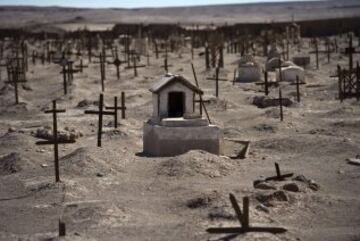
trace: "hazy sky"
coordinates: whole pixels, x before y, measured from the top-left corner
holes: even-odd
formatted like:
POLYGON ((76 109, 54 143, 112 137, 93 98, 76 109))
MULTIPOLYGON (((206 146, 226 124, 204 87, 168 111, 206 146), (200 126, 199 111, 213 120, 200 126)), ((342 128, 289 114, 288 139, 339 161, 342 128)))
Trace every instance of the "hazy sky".
POLYGON ((111 7, 126 8, 149 7, 173 6, 196 5, 220 4, 243 3, 264 2, 293 1, 295 0, 183 0, 179 1, 161 0, 120 0, 116 1, 104 0, 100 0, 96 1, 92 0, 0 0, 0 5, 26 5, 49 6, 70 6, 74 7, 105 8, 111 7))

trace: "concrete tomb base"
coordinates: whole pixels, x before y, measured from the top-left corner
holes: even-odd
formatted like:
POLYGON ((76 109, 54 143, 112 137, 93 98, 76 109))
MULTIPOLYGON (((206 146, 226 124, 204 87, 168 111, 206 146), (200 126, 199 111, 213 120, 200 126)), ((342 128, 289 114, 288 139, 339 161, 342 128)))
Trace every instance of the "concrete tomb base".
POLYGON ((216 125, 203 125, 202 123, 198 126, 182 126, 177 124, 175 128, 173 123, 168 126, 163 126, 150 122, 144 123, 143 150, 145 154, 152 156, 157 156, 161 157, 179 155, 185 153, 190 150, 204 150, 214 154, 221 155, 222 153, 222 132, 216 125))

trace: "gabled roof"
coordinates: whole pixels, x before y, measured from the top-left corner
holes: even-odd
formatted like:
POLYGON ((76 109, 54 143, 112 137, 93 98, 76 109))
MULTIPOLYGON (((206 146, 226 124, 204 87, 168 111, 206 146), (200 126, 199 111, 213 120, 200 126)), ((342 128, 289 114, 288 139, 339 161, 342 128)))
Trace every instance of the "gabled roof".
POLYGON ((193 91, 197 93, 202 95, 203 93, 203 91, 199 88, 191 83, 190 81, 186 80, 183 76, 177 75, 173 75, 169 73, 164 76, 163 76, 161 80, 154 84, 149 90, 154 93, 158 93, 164 88, 174 83, 174 82, 178 82, 184 85, 193 91))

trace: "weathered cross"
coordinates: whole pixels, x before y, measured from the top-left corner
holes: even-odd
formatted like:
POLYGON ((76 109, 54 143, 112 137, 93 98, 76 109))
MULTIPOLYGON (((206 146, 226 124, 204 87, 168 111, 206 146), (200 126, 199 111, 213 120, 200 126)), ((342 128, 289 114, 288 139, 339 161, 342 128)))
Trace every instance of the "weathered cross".
POLYGON ((219 81, 227 81, 227 79, 221 78, 219 76, 219 67, 216 68, 215 78, 211 77, 205 78, 208 80, 215 80, 216 84, 215 83, 216 94, 215 92, 217 98, 219 95, 219 81))
POLYGON ((242 211, 240 208, 236 199, 234 195, 230 193, 229 198, 236 215, 237 218, 241 226, 237 227, 229 227, 213 228, 209 228, 206 230, 208 233, 215 234, 240 234, 252 232, 264 232, 276 234, 281 233, 288 231, 284 228, 278 227, 255 227, 250 225, 249 216, 249 197, 244 197, 243 200, 243 206, 242 211))
POLYGON ((137 65, 136 55, 133 52, 132 56, 132 60, 133 64, 132 66, 128 66, 124 68, 129 69, 133 68, 134 70, 134 76, 136 77, 138 76, 137 69, 138 68, 142 68, 147 66, 145 65, 137 65))
MULTIPOLYGON (((205 113, 210 124, 211 124, 211 121, 208 113, 206 107, 202 98, 202 96, 200 93, 199 97, 200 101, 199 99, 200 107, 200 113, 202 116, 202 108, 204 108, 205 113)), ((191 63, 193 73, 195 81, 197 87, 199 88, 199 84, 197 78, 197 77, 193 63, 191 63)))
POLYGON ((11 72, 12 77, 11 80, 6 81, 5 83, 13 84, 14 85, 15 99, 15 103, 17 104, 19 103, 18 94, 18 84, 26 82, 26 80, 24 79, 19 79, 19 74, 18 67, 15 67, 11 72))
POLYGON ((79 68, 77 69, 81 72, 79 73, 83 73, 83 69, 86 68, 88 68, 88 65, 84 65, 83 63, 83 59, 80 59, 80 64, 75 66, 77 68, 79 68))
POLYGON ((104 108, 103 94, 100 94, 99 101, 99 110, 97 111, 89 110, 85 110, 85 114, 97 114, 98 116, 98 129, 97 142, 97 146, 100 147, 101 147, 102 128, 103 122, 103 115, 114 115, 115 113, 116 112, 105 111, 103 110, 104 108))
POLYGON ((114 97, 114 106, 112 107, 106 107, 106 109, 110 110, 114 110, 114 127, 117 128, 118 126, 118 110, 121 110, 121 115, 122 119, 124 119, 126 118, 125 113, 126 109, 127 109, 125 105, 125 93, 123 92, 121 92, 121 106, 118 106, 118 101, 117 97, 114 97))
POLYGON ((65 110, 59 109, 56 108, 56 100, 53 100, 53 108, 50 110, 46 110, 45 113, 52 113, 53 115, 53 136, 51 140, 44 141, 40 141, 36 142, 36 145, 54 145, 54 160, 55 176, 55 180, 56 182, 60 182, 59 164, 58 145, 61 144, 68 144, 75 143, 75 140, 62 140, 58 139, 57 118, 57 113, 65 113, 65 110))
POLYGON ((281 174, 280 168, 278 163, 275 162, 275 164, 276 176, 270 176, 272 177, 265 178, 265 182, 266 181, 274 180, 281 181, 285 179, 293 176, 293 173, 281 174))

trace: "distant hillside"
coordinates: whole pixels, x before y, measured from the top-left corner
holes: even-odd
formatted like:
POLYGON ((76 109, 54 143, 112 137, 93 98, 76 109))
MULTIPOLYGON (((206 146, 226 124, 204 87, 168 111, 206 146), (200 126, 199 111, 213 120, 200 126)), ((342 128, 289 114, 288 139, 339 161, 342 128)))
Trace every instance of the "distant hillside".
POLYGON ((1 24, 0 28, 9 27, 15 28, 43 24, 47 25, 65 23, 139 23, 212 23, 217 24, 232 23, 278 22, 291 20, 292 16, 297 20, 309 20, 360 16, 360 1, 356 0, 344 0, 340 1, 317 1, 295 2, 269 3, 247 4, 214 5, 206 6, 182 7, 150 8, 126 9, 120 8, 100 9, 57 7, 12 6, 4 6, 0 7, 0 20, 1 24))

